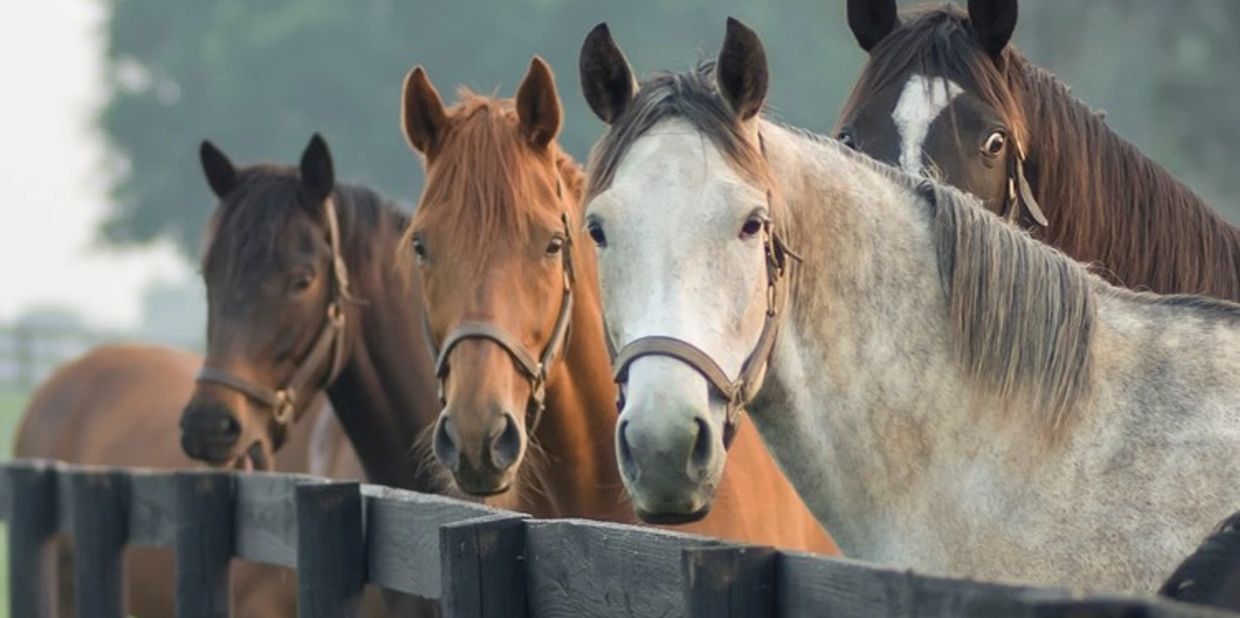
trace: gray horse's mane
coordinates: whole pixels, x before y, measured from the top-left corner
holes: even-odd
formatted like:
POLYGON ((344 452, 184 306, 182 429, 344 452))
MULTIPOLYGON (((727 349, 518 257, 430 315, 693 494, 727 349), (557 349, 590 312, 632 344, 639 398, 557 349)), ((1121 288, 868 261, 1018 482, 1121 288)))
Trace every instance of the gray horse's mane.
MULTIPOLYGON (((1098 294, 1117 295, 1141 304, 1189 307, 1213 315, 1240 320, 1240 305, 1193 296, 1163 297, 1115 289, 1054 248, 1041 244, 980 206, 980 202, 953 187, 917 177, 853 151, 828 138, 797 128, 776 124, 789 133, 821 145, 918 196, 930 216, 941 283, 948 298, 959 357, 969 376, 984 386, 1007 409, 1025 408, 1037 416, 1053 437, 1065 425, 1077 399, 1089 388, 1092 366, 1090 350, 1095 323, 1098 294)), ((591 158, 589 197, 607 188, 624 154, 641 136, 664 119, 684 118, 704 133, 738 172, 752 179, 770 179, 760 144, 754 144, 717 93, 712 66, 707 63, 687 72, 662 74, 647 82, 595 148, 591 158)))

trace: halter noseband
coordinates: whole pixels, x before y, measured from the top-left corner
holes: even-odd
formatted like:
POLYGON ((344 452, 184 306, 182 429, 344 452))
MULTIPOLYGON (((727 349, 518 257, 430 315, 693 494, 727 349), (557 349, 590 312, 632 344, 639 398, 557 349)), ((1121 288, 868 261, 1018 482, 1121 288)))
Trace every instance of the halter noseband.
POLYGON ((284 386, 275 389, 241 378, 226 371, 204 365, 195 378, 197 382, 217 384, 241 393, 272 410, 273 417, 278 426, 285 427, 293 422, 298 408, 298 398, 315 373, 322 368, 324 362, 329 362, 328 370, 322 382, 323 387, 333 382, 343 368, 345 348, 342 341, 346 323, 342 302, 355 299, 350 295, 348 275, 341 251, 339 226, 333 200, 329 197, 324 203, 325 217, 327 224, 334 282, 324 321, 309 351, 284 386))
POLYGON ((573 297, 574 272, 572 265, 572 238, 567 214, 562 214, 561 219, 564 229, 564 244, 561 248, 563 283, 560 309, 550 337, 541 354, 537 358, 524 346, 518 338, 499 326, 486 322, 466 322, 459 325, 449 334, 440 348, 434 344, 428 319, 424 312, 424 325, 432 356, 436 358, 436 376, 439 383, 439 397, 442 405, 446 405, 444 383, 449 371, 449 356, 456 346, 466 340, 486 340, 495 343, 512 358, 520 372, 531 382, 531 394, 528 409, 533 412, 529 422, 528 432, 532 433, 537 429, 545 408, 546 390, 549 368, 562 349, 570 331, 573 297))
MULTIPOLYGON (((612 357, 614 379, 619 388, 617 408, 622 411, 624 406, 624 392, 630 366, 641 357, 661 356, 682 362, 700 374, 726 402, 723 441, 725 449, 730 447, 738 428, 743 407, 756 396, 760 386, 759 379, 769 362, 778 331, 781 312, 787 300, 786 274, 788 257, 800 260, 799 256, 787 247, 768 220, 763 223, 762 236, 767 283, 766 296, 767 306, 763 326, 755 348, 743 362, 739 375, 733 381, 709 354, 685 340, 669 336, 649 336, 636 339, 627 344, 617 353, 612 345, 609 332, 605 334, 612 357)), ((768 205, 771 200, 768 191, 768 205)))

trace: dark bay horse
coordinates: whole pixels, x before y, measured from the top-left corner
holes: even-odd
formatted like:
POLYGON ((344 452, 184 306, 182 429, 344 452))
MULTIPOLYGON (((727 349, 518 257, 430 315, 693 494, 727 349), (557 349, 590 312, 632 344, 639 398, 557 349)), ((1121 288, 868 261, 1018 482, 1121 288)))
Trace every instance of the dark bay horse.
POLYGON ((212 222, 202 268, 208 296, 208 351, 198 382, 181 420, 184 450, 193 457, 218 465, 268 467, 272 454, 315 395, 325 390, 341 423, 359 455, 368 481, 431 493, 440 486, 410 461, 409 452, 414 438, 437 419, 436 386, 417 309, 421 304, 420 293, 389 266, 408 217, 369 189, 336 184, 328 146, 317 134, 306 148, 299 168, 260 164, 238 169, 210 142, 202 145, 201 158, 207 181, 221 202, 212 222))
POLYGON ((1038 67, 1009 44, 1017 22, 1018 0, 970 0, 967 13, 949 4, 920 8, 900 17, 895 0, 849 0, 848 19, 857 41, 870 56, 838 120, 837 135, 845 144, 913 174, 929 174, 975 194, 989 208, 1021 224, 1041 240, 1096 268, 1099 273, 1118 285, 1161 293, 1194 293, 1240 301, 1240 230, 1228 224, 1185 185, 1110 129, 1102 116, 1083 103, 1058 78, 1038 67))
MULTIPOLYGON (((551 70, 541 59, 535 58, 514 99, 499 100, 462 91, 459 104, 446 109, 421 66, 413 70, 405 81, 403 126, 411 146, 426 157, 427 183, 409 234, 426 303, 427 327, 437 349, 444 408, 433 438, 433 450, 465 491, 479 495, 505 494, 510 507, 544 517, 584 517, 633 523, 633 507, 624 496, 615 457, 616 393, 604 338, 594 252, 586 243, 573 242, 582 224, 583 172, 556 142, 563 116, 551 70)), ((705 519, 682 529, 729 539, 838 555, 838 550, 778 470, 750 424, 740 428, 733 451, 734 462, 720 482, 719 499, 705 519)))
MULTIPOLYGON (((305 149, 298 167, 263 164, 239 168, 207 141, 199 151, 207 182, 220 201, 212 222, 202 266, 208 297, 208 351, 194 391, 181 417, 182 445, 189 455, 215 465, 266 468, 315 395, 326 392, 370 482, 433 494, 443 487, 436 472, 411 460, 411 445, 437 418, 436 384, 422 328, 420 291, 390 265, 409 217, 368 188, 337 184, 327 143, 316 134, 305 149)), ((434 610, 416 599, 390 596, 389 610, 398 615, 429 615, 434 610)))
MULTIPOLYGON (((197 354, 156 346, 132 345, 102 345, 63 366, 37 388, 22 417, 16 440, 15 456, 49 458, 80 464, 172 469, 184 469, 198 466, 179 449, 179 411, 190 396, 201 360, 197 354)), ((321 418, 334 425, 331 414, 320 398, 311 414, 314 421, 303 423, 290 434, 287 445, 274 460, 275 469, 286 472, 313 472, 341 478, 357 478, 362 470, 338 427, 317 427, 321 418), (316 443, 326 447, 311 451, 311 435, 318 435, 316 443)), ((128 612, 140 618, 172 616, 174 612, 174 562, 171 550, 132 547, 125 552, 128 612)), ((232 571, 235 610, 239 616, 271 617, 295 615, 295 577, 287 569, 239 562, 232 571)), ((74 616, 71 553, 63 546, 60 553, 60 615, 74 616)))

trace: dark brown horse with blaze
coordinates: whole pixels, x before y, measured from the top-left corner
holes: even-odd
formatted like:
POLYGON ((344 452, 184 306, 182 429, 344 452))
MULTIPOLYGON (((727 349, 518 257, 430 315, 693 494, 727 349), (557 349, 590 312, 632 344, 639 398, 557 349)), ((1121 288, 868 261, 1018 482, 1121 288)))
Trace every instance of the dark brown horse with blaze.
POLYGON ((207 356, 181 420, 183 448, 193 457, 215 465, 266 468, 314 396, 326 392, 370 482, 430 493, 441 487, 438 478, 410 459, 413 440, 437 419, 436 385, 422 329, 420 291, 390 264, 409 219, 397 207, 366 188, 336 184, 333 164, 325 141, 316 134, 303 153, 300 166, 258 165, 238 168, 212 144, 204 143, 200 153, 207 180, 219 200, 202 266, 208 297, 207 356))
POLYGON ((838 121, 838 137, 846 144, 912 174, 931 174, 978 196, 987 207, 1023 225, 1036 237, 1081 261, 1095 265, 1099 273, 1118 285, 1161 293, 1192 293, 1240 301, 1240 231, 1223 220, 1186 186, 1107 126, 1104 117, 1075 97, 1064 83, 1029 60, 1009 43, 1017 23, 1018 0, 969 0, 967 13, 949 4, 920 8, 901 16, 895 0, 849 0, 848 23, 869 58, 838 121))
MULTIPOLYGON (((202 358, 196 354, 155 346, 106 344, 63 366, 38 387, 25 411, 16 437, 15 456, 53 459, 79 464, 171 469, 193 468, 198 465, 181 451, 178 438, 179 411, 190 396, 202 358)), ((341 478, 357 478, 361 473, 359 464, 321 398, 313 404, 310 419, 292 431, 285 448, 274 458, 275 469, 286 472, 309 472, 341 478)), ((138 618, 155 618, 174 615, 174 562, 172 550, 132 547, 125 554, 127 611, 138 618)), ((296 615, 295 575, 287 569, 241 562, 232 569, 235 615, 271 618, 296 615)), ((76 616, 71 584, 73 574, 70 549, 63 544, 59 550, 59 616, 76 616)))
MULTIPOLYGON (((436 345, 444 408, 433 437, 433 450, 465 491, 482 496, 507 492, 512 507, 543 517, 582 517, 635 522, 618 474, 615 453, 616 393, 604 338, 595 257, 588 243, 573 242, 582 221, 583 172, 556 142, 563 117, 551 70, 536 57, 513 100, 499 100, 462 92, 460 104, 446 109, 421 66, 406 78, 402 122, 410 145, 425 156, 427 183, 409 233, 427 305, 427 329, 436 345)), ((712 513, 684 529, 733 540, 834 554, 839 552, 786 481, 749 424, 742 425, 712 513)))

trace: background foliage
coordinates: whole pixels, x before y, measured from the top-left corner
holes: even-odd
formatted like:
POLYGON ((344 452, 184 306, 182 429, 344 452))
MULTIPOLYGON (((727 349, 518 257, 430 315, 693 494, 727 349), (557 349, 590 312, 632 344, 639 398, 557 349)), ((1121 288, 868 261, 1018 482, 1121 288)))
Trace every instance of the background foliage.
MULTIPOLYGON (((112 211, 101 232, 106 241, 119 244, 142 243, 165 236, 175 239, 188 257, 196 255, 201 231, 212 204, 196 162, 197 143, 209 137, 239 161, 270 160, 293 162, 313 131, 322 131, 332 145, 341 177, 373 186, 405 203, 415 201, 421 167, 402 141, 397 119, 401 78, 416 63, 424 64, 446 100, 453 100, 456 84, 510 97, 534 53, 541 54, 556 68, 567 119, 563 140, 568 150, 581 159, 602 128, 581 101, 576 71, 577 51, 587 30, 605 19, 640 74, 663 68, 684 68, 717 52, 726 15, 737 15, 763 35, 773 69, 772 104, 781 119, 817 131, 827 131, 864 59, 847 30, 843 0, 631 0, 610 2, 557 0, 349 0, 220 0, 212 2, 150 2, 107 0, 110 12, 107 35, 109 100, 99 119, 113 153, 112 211)), ((1235 161, 1240 158, 1240 38, 1240 1, 1096 0, 1024 1, 1017 43, 1038 62, 1062 75, 1088 103, 1107 110, 1111 124, 1236 219, 1240 211, 1229 210, 1240 190, 1235 161)))

